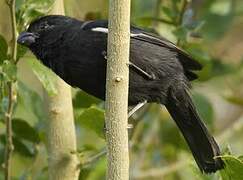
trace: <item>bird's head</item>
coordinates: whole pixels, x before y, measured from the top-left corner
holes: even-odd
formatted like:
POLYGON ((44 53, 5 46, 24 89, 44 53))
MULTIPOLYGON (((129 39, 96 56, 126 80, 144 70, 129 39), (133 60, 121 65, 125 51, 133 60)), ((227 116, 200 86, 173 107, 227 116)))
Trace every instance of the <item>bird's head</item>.
POLYGON ((50 16, 45 16, 35 20, 31 22, 27 30, 21 33, 20 34, 17 41, 20 44, 28 47, 31 48, 34 46, 39 44, 46 45, 56 41, 60 36, 60 35, 67 27, 70 24, 75 20, 73 19, 65 16, 57 15, 48 15, 50 16))

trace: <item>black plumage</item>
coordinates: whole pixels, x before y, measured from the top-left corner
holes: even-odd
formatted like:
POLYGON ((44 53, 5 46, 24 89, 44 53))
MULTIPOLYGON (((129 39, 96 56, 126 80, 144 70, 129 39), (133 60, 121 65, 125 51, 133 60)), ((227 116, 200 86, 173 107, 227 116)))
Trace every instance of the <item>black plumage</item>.
MULTIPOLYGON (((200 119, 191 99, 188 93, 190 85, 189 81, 197 78, 193 71, 202 69, 200 64, 194 60, 186 53, 164 38, 149 34, 138 28, 131 27, 130 62, 150 75, 148 76, 140 71, 136 68, 130 68, 129 77, 129 105, 135 105, 143 101, 159 103, 165 105, 172 117, 175 121, 184 136, 193 155, 201 171, 208 173, 214 172, 219 169, 223 168, 223 163, 221 159, 214 157, 220 155, 220 150, 215 140, 209 133, 205 125, 200 119)), ((106 60, 105 56, 107 48, 107 21, 95 21, 83 22, 69 17, 53 15, 42 17, 32 22, 27 31, 22 33, 18 39, 19 43, 27 46, 43 64, 50 68, 65 81, 72 86, 77 87, 101 99, 105 100, 106 60)))

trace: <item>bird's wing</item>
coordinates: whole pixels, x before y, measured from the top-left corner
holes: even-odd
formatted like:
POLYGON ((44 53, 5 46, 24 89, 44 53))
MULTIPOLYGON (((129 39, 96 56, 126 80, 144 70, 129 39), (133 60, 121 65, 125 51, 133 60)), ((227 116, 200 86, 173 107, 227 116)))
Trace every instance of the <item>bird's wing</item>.
POLYGON ((170 49, 170 50, 175 52, 178 53, 179 57, 178 59, 179 59, 185 69, 190 70, 200 70, 202 69, 202 65, 195 60, 187 53, 183 50, 178 47, 174 44, 166 39, 162 37, 159 37, 153 34, 151 34, 140 29, 136 28, 132 28, 131 31, 131 38, 146 42, 160 46, 162 46, 170 49))
MULTIPOLYGON (((143 41, 146 42, 160 46, 165 47, 177 53, 178 54, 178 58, 185 70, 186 76, 191 80, 196 79, 197 75, 190 71, 193 70, 200 70, 202 69, 202 65, 191 57, 190 55, 183 50, 178 47, 174 44, 166 39, 162 37, 157 36, 153 34, 148 33, 141 29, 133 26, 131 26, 131 38, 139 41, 143 41)), ((104 20, 100 20, 96 21, 88 21, 83 23, 82 28, 84 30, 89 30, 97 32, 108 33, 108 22, 104 20)))

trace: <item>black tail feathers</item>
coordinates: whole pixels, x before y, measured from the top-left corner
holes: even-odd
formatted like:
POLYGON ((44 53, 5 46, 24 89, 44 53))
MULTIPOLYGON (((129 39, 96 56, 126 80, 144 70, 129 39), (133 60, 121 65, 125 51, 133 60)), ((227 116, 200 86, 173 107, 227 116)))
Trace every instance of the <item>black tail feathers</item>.
POLYGON ((199 116, 188 93, 187 92, 185 87, 183 85, 181 88, 175 87, 177 88, 171 87, 169 91, 167 102, 165 106, 181 131, 193 155, 195 160, 201 171, 207 173, 211 173, 223 168, 224 164, 220 157, 215 157, 220 155, 220 150, 215 140, 209 133, 206 127, 202 121, 201 121, 199 116))

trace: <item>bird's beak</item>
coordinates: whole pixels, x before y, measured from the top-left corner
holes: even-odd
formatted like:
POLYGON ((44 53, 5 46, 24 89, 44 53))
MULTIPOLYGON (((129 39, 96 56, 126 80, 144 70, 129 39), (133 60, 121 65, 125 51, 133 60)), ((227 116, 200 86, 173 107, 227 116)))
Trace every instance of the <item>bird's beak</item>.
POLYGON ((26 32, 22 32, 18 37, 17 42, 22 45, 29 47, 31 45, 36 42, 36 40, 39 36, 34 33, 26 32))

